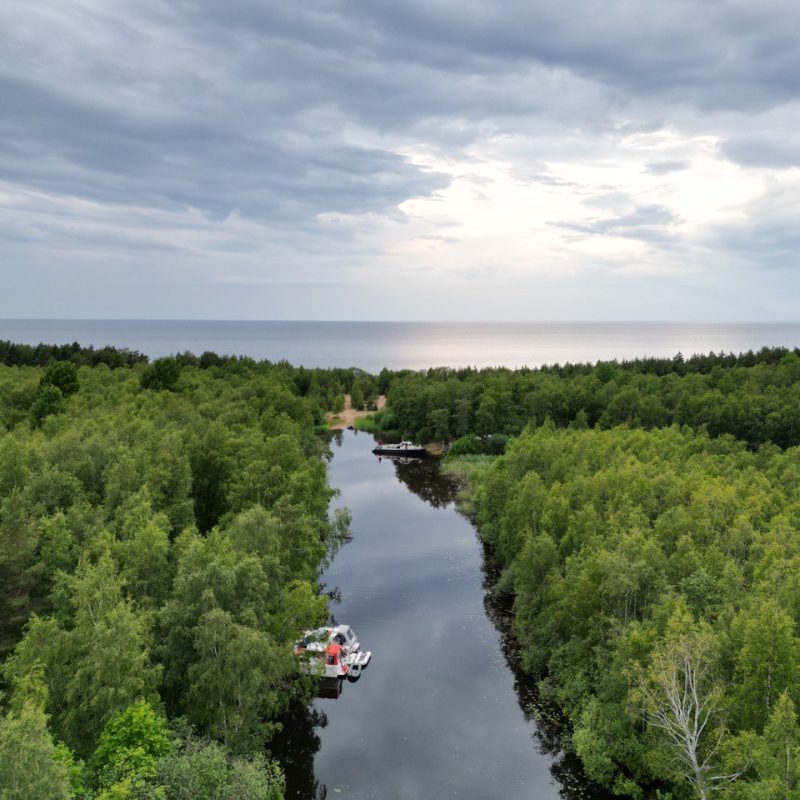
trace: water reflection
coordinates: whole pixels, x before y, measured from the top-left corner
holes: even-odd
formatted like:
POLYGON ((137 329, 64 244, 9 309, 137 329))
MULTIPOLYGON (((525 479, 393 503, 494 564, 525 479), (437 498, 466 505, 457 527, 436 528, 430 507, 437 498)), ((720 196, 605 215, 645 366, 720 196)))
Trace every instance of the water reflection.
MULTIPOLYGON (((554 758, 549 770, 559 785, 559 794, 565 800, 584 800, 589 797, 599 800, 612 796, 588 780, 576 755, 562 751, 561 741, 566 732, 565 721, 558 708, 540 697, 535 679, 523 671, 519 644, 514 634, 511 598, 497 591, 501 572, 488 549, 481 544, 483 555, 482 573, 483 603, 486 614, 500 634, 501 647, 506 663, 514 676, 514 687, 520 707, 526 719, 534 723, 533 737, 540 753, 554 758)), ((441 472, 438 459, 430 458, 396 465, 397 478, 413 493, 438 509, 451 505, 456 513, 455 500, 459 488, 457 481, 441 472)))
POLYGON ((429 457, 422 459, 390 459, 394 465, 397 478, 414 494, 435 508, 444 508, 453 502, 457 486, 453 480, 441 473, 437 459, 429 457))
POLYGON ((309 707, 304 704, 294 702, 282 720, 282 731, 275 739, 270 748, 270 754, 281 762, 292 793, 287 796, 312 800, 323 800, 327 795, 327 787, 315 779, 314 759, 321 745, 320 732, 328 726, 327 714, 313 706, 309 707))
POLYGON ((559 784, 560 796, 565 800, 584 800, 588 797, 598 800, 613 797, 609 793, 587 779, 576 755, 562 751, 561 742, 566 732, 566 722, 558 708, 540 697, 535 679, 523 671, 520 646, 513 632, 512 602, 510 597, 499 592, 498 585, 501 572, 488 550, 484 546, 484 606, 487 615, 501 635, 501 646, 505 660, 514 677, 514 687, 520 707, 526 719, 535 723, 533 736, 540 753, 548 755, 554 759, 550 771, 559 784))
POLYGON ((345 432, 331 440, 336 454, 331 464, 331 482, 342 490, 333 506, 347 505, 353 512, 353 542, 340 550, 322 578, 333 599, 335 620, 352 626, 375 658, 357 685, 343 684, 335 698, 317 698, 310 713, 300 709, 287 719, 273 751, 287 769, 287 799, 312 800, 337 795, 353 798, 437 798, 445 796, 474 800, 497 796, 507 800, 603 797, 583 777, 577 764, 559 752, 559 719, 538 700, 534 685, 520 670, 506 606, 496 591, 496 574, 477 541, 474 528, 454 510, 455 482, 441 474, 436 459, 403 463, 380 461, 370 452, 373 438, 363 433, 345 432))

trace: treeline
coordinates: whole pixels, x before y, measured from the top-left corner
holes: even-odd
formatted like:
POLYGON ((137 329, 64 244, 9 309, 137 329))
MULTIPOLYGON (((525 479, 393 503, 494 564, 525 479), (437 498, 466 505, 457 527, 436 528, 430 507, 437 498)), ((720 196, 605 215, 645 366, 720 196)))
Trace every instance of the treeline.
POLYGON ((514 597, 515 623, 527 670, 541 677, 541 690, 559 704, 572 724, 571 745, 581 758, 590 777, 624 796, 673 798, 718 796, 764 800, 800 797, 800 730, 797 714, 800 693, 800 448, 781 451, 770 444, 755 451, 729 436, 713 437, 677 427, 648 431, 620 427, 609 430, 556 429, 551 422, 510 441, 505 455, 473 471, 472 495, 480 532, 505 569, 499 587, 514 597))
POLYGON ((111 368, 124 367, 147 361, 147 356, 135 351, 107 346, 101 348, 85 347, 77 343, 60 345, 43 343, 34 346, 16 343, 6 340, 0 340, 0 364, 8 366, 46 366, 55 361, 68 361, 78 365, 95 366, 103 364, 111 368))
POLYGON ((305 699, 311 689, 289 653, 297 632, 327 618, 326 600, 318 595, 317 575, 331 548, 345 533, 347 518, 328 519, 329 490, 324 448, 314 433, 326 392, 340 390, 348 376, 331 373, 332 387, 287 365, 253 365, 238 359, 202 368, 179 358, 115 369, 106 362, 92 368, 52 356, 49 367, 0 367, 0 644, 3 691, 0 709, 0 796, 5 800, 59 800, 69 798, 181 800, 185 798, 275 800, 283 795, 281 771, 263 755, 275 730, 275 720, 292 698, 305 699))
MULTIPOLYGON (((540 425, 549 420, 560 427, 598 427, 608 429, 623 424, 650 429, 677 424, 706 429, 713 437, 728 433, 752 446, 771 441, 784 448, 800 444, 800 351, 781 348, 764 349, 754 354, 696 356, 690 359, 645 359, 628 362, 601 362, 596 365, 558 366, 536 370, 432 370, 422 373, 380 373, 379 388, 388 390, 386 410, 376 420, 381 427, 421 441, 448 441, 467 436, 489 437, 518 435, 527 424, 540 425)), ((465 445, 465 452, 481 451, 474 439, 465 445)))
MULTIPOLYGON (((287 362, 258 361, 248 357, 222 356, 207 352, 198 357, 189 352, 149 361, 145 356, 135 355, 132 366, 145 389, 176 392, 184 382, 182 375, 206 373, 216 380, 238 383, 254 378, 264 379, 278 383, 293 397, 303 399, 315 426, 323 425, 326 413, 343 409, 345 394, 350 394, 355 408, 373 408, 379 391, 379 379, 355 368, 308 369, 293 366, 287 362)), ((41 364, 47 367, 46 371, 25 368, 39 365, 35 358, 11 371, 0 372, 0 427, 11 428, 24 420, 34 418, 34 423, 50 413, 58 413, 65 396, 64 387, 49 378, 54 374, 67 375, 101 352, 110 351, 109 359, 98 361, 97 369, 129 367, 124 361, 126 351, 118 351, 111 348, 95 351, 90 348, 80 349, 74 357, 56 358, 45 345, 41 364), (45 383, 58 388, 61 396, 52 389, 44 392, 45 383)), ((66 346, 62 353, 72 353, 71 346, 66 346)))
MULTIPOLYGON (((221 370, 226 373, 277 373, 294 384, 295 389, 301 396, 314 398, 325 411, 341 411, 345 394, 351 394, 353 408, 372 408, 379 392, 379 379, 357 368, 311 369, 293 366, 285 361, 256 360, 248 356, 222 355, 207 350, 198 356, 188 351, 156 360, 151 366, 170 374, 173 384, 183 367, 194 367, 204 370, 221 370)), ((149 357, 137 351, 109 346, 98 348, 83 346, 76 342, 69 344, 40 344, 33 346, 0 339, 0 364, 7 366, 51 366, 56 362, 67 362, 80 366, 95 366, 104 365, 112 369, 149 363, 149 357)))

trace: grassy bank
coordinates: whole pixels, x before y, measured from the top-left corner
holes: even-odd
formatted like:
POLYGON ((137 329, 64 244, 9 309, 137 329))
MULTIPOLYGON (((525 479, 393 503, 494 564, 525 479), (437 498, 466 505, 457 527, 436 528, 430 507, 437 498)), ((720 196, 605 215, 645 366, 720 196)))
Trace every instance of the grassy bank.
POLYGON ((460 488, 456 498, 457 508, 463 513, 473 519, 476 513, 475 500, 481 481, 487 473, 492 464, 496 461, 496 457, 485 455, 468 455, 466 456, 448 456, 442 461, 441 471, 445 474, 455 478, 460 483, 460 488))

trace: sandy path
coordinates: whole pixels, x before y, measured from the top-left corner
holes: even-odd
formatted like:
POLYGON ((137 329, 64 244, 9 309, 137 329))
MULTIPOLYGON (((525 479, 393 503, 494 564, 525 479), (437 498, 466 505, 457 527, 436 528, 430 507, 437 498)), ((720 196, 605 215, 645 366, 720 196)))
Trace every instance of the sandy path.
MULTIPOLYGON (((335 430, 345 429, 349 426, 354 426, 357 419, 363 417, 376 413, 375 411, 356 410, 352 408, 350 395, 346 394, 344 400, 344 410, 338 413, 329 412, 325 418, 329 420, 336 420, 335 424, 330 424, 330 429, 335 430)), ((385 406, 386 399, 384 395, 377 396, 376 404, 378 411, 382 410, 385 406)))

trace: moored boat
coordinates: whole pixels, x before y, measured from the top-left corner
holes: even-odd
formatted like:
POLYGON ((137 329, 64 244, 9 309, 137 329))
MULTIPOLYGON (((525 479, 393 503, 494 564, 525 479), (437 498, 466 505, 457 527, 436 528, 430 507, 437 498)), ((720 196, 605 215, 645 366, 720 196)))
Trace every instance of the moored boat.
POLYGON ((371 451, 375 454, 393 456, 413 456, 417 457, 426 455, 426 449, 424 446, 415 444, 409 441, 405 441, 395 444, 385 444, 379 440, 377 446, 371 451))
POLYGON ((326 678, 340 679, 346 677, 353 679, 358 677, 371 660, 371 651, 361 651, 361 646, 351 628, 345 625, 340 625, 333 627, 326 627, 304 632, 304 637, 295 644, 294 654, 302 659, 302 668, 304 672, 326 678))

